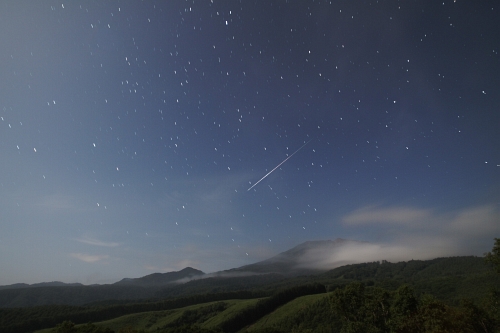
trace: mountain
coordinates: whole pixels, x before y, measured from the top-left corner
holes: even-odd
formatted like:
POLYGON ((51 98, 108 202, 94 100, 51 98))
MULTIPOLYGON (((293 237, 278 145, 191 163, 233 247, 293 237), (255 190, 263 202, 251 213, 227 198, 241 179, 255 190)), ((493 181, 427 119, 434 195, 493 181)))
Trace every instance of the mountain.
POLYGON ((175 272, 149 274, 143 277, 123 279, 113 284, 87 286, 78 284, 66 284, 59 282, 40 283, 32 285, 20 284, 0 287, 0 308, 11 308, 28 307, 52 304, 66 305, 109 304, 120 304, 133 302, 195 297, 201 295, 234 293, 243 291, 268 295, 281 288, 310 283, 320 283, 332 289, 354 281, 362 281, 392 289, 403 283, 410 283, 420 292, 430 292, 451 299, 450 292, 473 298, 485 292, 491 287, 500 287, 498 278, 484 263, 482 258, 472 257, 441 258, 429 260, 419 260, 387 262, 374 250, 374 245, 369 243, 342 239, 333 240, 311 241, 300 244, 269 259, 229 270, 207 274, 191 267, 175 272))
MULTIPOLYGON (((113 285, 124 286, 157 287, 159 287, 183 279, 203 276, 205 273, 199 270, 189 267, 182 269, 183 270, 164 273, 155 273, 138 278, 125 278, 113 284, 113 285)), ((67 283, 56 281, 44 282, 32 284, 19 283, 8 285, 0 286, 0 290, 13 289, 33 288, 50 287, 80 287, 85 285, 78 283, 67 283)))
POLYGON ((228 272, 249 272, 262 274, 267 273, 276 273, 288 276, 294 276, 320 273, 340 266, 357 262, 354 260, 344 260, 335 256, 341 247, 350 246, 354 247, 363 245, 368 243, 338 238, 334 240, 307 241, 296 246, 269 259, 226 271, 228 272))
POLYGON ((126 278, 119 281, 112 285, 125 286, 155 287, 159 287, 167 285, 183 279, 190 279, 190 278, 203 276, 205 273, 199 270, 189 267, 177 271, 165 273, 156 273, 150 274, 140 278, 126 278))
POLYGON ((158 297, 155 294, 162 289, 170 289, 180 285, 175 281, 196 277, 203 276, 204 272, 188 267, 180 271, 165 273, 155 273, 139 278, 128 278, 112 284, 86 286, 81 284, 65 284, 61 282, 38 283, 33 285, 21 284, 0 287, 0 308, 5 307, 20 307, 37 306, 51 304, 80 305, 111 300, 119 301, 128 300, 150 299, 158 297))
POLYGON ((52 281, 54 282, 45 282, 32 284, 20 283, 12 284, 10 285, 0 286, 0 290, 7 289, 13 289, 28 288, 49 287, 61 287, 66 286, 64 287, 79 286, 83 286, 83 284, 79 283, 65 283, 57 281, 52 281))
MULTIPOLYGON (((158 289, 152 297, 148 292, 155 289, 132 286, 108 285, 97 286, 29 288, 0 291, 0 308, 3 294, 16 292, 19 296, 9 304, 10 309, 0 309, 0 331, 7 333, 29 332, 54 326, 64 321, 71 321, 78 324, 92 322, 117 330, 132 325, 151 331, 156 331, 154 326, 163 332, 181 331, 180 326, 186 331, 199 331, 199 325, 210 323, 226 332, 238 331, 242 327, 260 318, 270 327, 280 327, 279 332, 289 331, 308 320, 316 326, 306 326, 306 328, 317 327, 319 321, 324 322, 329 332, 335 320, 328 316, 333 313, 331 299, 327 294, 320 295, 322 301, 313 294, 335 291, 354 282, 355 284, 340 293, 341 297, 373 297, 373 293, 357 288, 362 286, 384 288, 385 292, 375 294, 380 298, 382 306, 392 307, 391 302, 402 298, 390 296, 402 285, 409 285, 410 289, 401 297, 418 296, 412 300, 421 301, 420 295, 432 295, 437 299, 427 298, 439 321, 444 314, 452 315, 451 319, 456 320, 461 314, 446 310, 448 305, 458 305, 464 299, 473 301, 464 312, 482 320, 487 312, 476 306, 489 299, 492 290, 500 288, 498 274, 479 257, 451 257, 428 260, 415 260, 392 263, 383 260, 343 266, 315 275, 286 278, 278 274, 265 274, 253 275, 238 273, 211 276, 207 274, 200 279, 193 279, 185 283, 170 283, 168 288, 158 289), (68 306, 44 306, 29 308, 18 308, 49 303, 65 300, 65 304, 86 304, 82 307, 68 306), (306 294, 296 302, 291 300, 306 294)), ((291 257, 302 257, 317 246, 302 244, 291 257)), ((251 325, 252 332, 261 332, 257 322, 251 325)), ((478 332, 484 330, 478 324, 478 332)))

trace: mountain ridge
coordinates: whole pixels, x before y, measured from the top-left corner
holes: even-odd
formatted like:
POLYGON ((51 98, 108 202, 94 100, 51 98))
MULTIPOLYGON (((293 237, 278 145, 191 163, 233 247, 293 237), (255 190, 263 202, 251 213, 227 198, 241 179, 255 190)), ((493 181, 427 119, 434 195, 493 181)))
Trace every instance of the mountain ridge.
MULTIPOLYGON (((371 251, 373 244, 339 238, 334 240, 325 240, 307 241, 265 260, 224 271, 206 274, 200 270, 190 267, 178 271, 163 273, 154 273, 137 278, 126 278, 111 284, 95 285, 67 284, 60 282, 39 283, 30 285, 20 283, 8 286, 0 287, 0 308, 27 307, 52 304, 77 305, 94 304, 102 302, 108 303, 167 299, 211 293, 224 293, 251 290, 266 294, 274 289, 299 283, 319 282, 328 285, 341 285, 353 279, 357 281, 369 278, 375 280, 383 278, 393 280, 395 270, 402 269, 420 271, 426 266, 432 267, 431 276, 441 276, 444 270, 453 275, 465 275, 476 274, 484 269, 482 259, 463 257, 451 258, 408 261, 401 260, 390 263, 392 272, 384 277, 380 272, 388 269, 388 262, 372 255, 355 258, 359 251, 351 251, 364 247, 364 253, 371 251), (457 265, 465 269, 464 272, 449 268, 457 265)), ((405 274, 402 279, 410 279, 405 274)), ((411 271, 410 275, 415 278, 415 274, 411 271)))
POLYGON ((19 308, 49 305, 62 305, 77 306, 143 303, 180 299, 194 299, 203 295, 219 294, 228 297, 242 293, 252 293, 260 297, 269 295, 282 288, 314 283, 324 284, 329 291, 355 281, 378 285, 392 290, 404 282, 413 285, 418 292, 439 292, 449 298, 459 290, 462 295, 473 298, 486 293, 488 288, 495 286, 500 289, 500 282, 494 272, 487 267, 482 258, 474 257, 452 257, 428 260, 413 260, 406 262, 391 263, 387 262, 370 262, 341 266, 323 273, 305 276, 287 277, 274 273, 235 276, 231 275, 212 276, 199 279, 192 279, 184 283, 173 283, 160 287, 143 287, 135 285, 101 285, 89 286, 24 288, 0 290, 0 308, 19 308), (475 288, 473 294, 468 293, 471 283, 482 288, 475 288), (448 286, 443 289, 439 289, 444 283, 448 286))
POLYGON ((9 289, 30 288, 52 287, 67 287, 80 286, 84 286, 83 284, 79 283, 66 283, 58 281, 53 281, 51 282, 43 282, 31 284, 21 283, 17 283, 9 285, 6 285, 0 286, 0 290, 9 289))
POLYGON ((354 263, 354 261, 343 261, 336 264, 326 265, 314 262, 314 258, 309 258, 309 254, 313 253, 312 257, 318 253, 333 253, 341 247, 346 245, 355 246, 366 244, 366 242, 337 238, 334 240, 316 240, 303 242, 296 246, 278 254, 268 259, 251 264, 228 270, 225 272, 250 272, 262 274, 263 273, 278 273, 287 276, 292 276, 305 275, 319 273, 350 263, 354 263))
MULTIPOLYGON (((350 244, 362 244, 363 242, 338 238, 334 240, 314 240, 301 243, 270 258, 250 264, 227 270, 213 272, 207 274, 200 270, 191 267, 187 267, 180 270, 163 273, 156 272, 137 278, 123 278, 116 282, 108 284, 92 284, 92 286, 114 285, 115 286, 128 286, 132 285, 145 287, 165 285, 177 281, 188 281, 193 278, 199 278, 204 276, 211 277, 221 277, 227 275, 227 273, 240 273, 261 274, 274 273, 292 276, 300 275, 302 273, 311 273, 325 271, 329 269, 296 269, 300 264, 297 257, 313 249, 330 247, 332 249, 341 245, 350 244)), ((66 283, 55 281, 53 282, 44 282, 31 284, 21 283, 0 286, 0 290, 7 289, 60 286, 91 286, 78 283, 66 283)))
MULTIPOLYGON (((332 240, 313 240, 303 242, 270 258, 250 264, 230 269, 206 274, 200 270, 191 267, 187 267, 181 270, 163 273, 154 273, 136 278, 124 278, 116 282, 109 284, 93 284, 93 286, 104 286, 108 285, 119 286, 158 287, 166 286, 176 281, 179 283, 184 283, 193 279, 219 277, 250 275, 275 273, 288 277, 321 273, 340 266, 360 262, 360 260, 339 260, 333 259, 335 254, 343 247, 358 247, 371 243, 354 240, 339 238, 332 240)), ((80 283, 42 282, 42 283, 28 284, 18 283, 4 286, 0 286, 0 290, 52 286, 86 286, 80 283)))
POLYGON ((197 277, 205 275, 205 273, 200 270, 195 269, 191 267, 187 267, 179 271, 175 271, 163 273, 154 273, 138 278, 125 278, 117 282, 113 283, 113 285, 132 285, 146 287, 153 287, 166 285, 182 279, 197 277))
POLYGON ((35 283, 34 284, 18 283, 8 285, 0 286, 0 290, 22 289, 27 288, 59 287, 84 287, 107 286, 129 286, 152 287, 158 287, 173 283, 179 280, 188 279, 205 275, 205 273, 200 270, 195 269, 191 267, 187 267, 181 270, 163 273, 153 273, 137 278, 124 278, 116 282, 109 284, 98 284, 86 285, 79 283, 66 283, 58 281, 35 283))

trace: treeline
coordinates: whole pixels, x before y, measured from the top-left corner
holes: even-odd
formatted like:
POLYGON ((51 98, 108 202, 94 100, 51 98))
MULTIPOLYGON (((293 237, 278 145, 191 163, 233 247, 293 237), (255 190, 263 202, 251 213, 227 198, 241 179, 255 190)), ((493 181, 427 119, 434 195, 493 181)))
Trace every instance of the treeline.
POLYGON ((482 258, 471 256, 464 256, 460 257, 453 257, 439 258, 428 260, 413 260, 394 263, 383 260, 379 262, 372 262, 347 265, 333 269, 323 275, 334 279, 341 278, 359 280, 368 279, 381 280, 390 279, 403 280, 407 282, 412 281, 426 280, 430 278, 450 276, 470 275, 472 271, 476 274, 481 273, 490 272, 491 270, 484 262, 482 258))
MULTIPOLYGON (((428 294, 418 295, 411 287, 404 285, 393 291, 375 287, 369 287, 362 283, 353 283, 329 293, 297 311, 293 311, 281 318, 278 322, 271 320, 274 324, 254 330, 251 325, 278 308, 299 297, 312 294, 325 293, 325 287, 319 284, 307 285, 283 290, 270 297, 260 300, 254 305, 250 306, 227 318, 221 324, 211 328, 202 327, 207 321, 227 309, 227 303, 219 302, 196 308, 184 310, 181 315, 167 325, 156 329, 156 333, 180 333, 184 332, 213 333, 226 333, 242 331, 246 326, 249 333, 283 333, 287 332, 306 333, 354 333, 381 332, 394 333, 405 332, 412 333, 445 332, 475 333, 480 332, 497 332, 500 328, 500 292, 492 292, 482 305, 478 305, 469 300, 463 300, 459 306, 447 305, 428 294)), ((87 324, 76 328, 72 322, 65 321, 55 328, 54 333, 115 333, 108 328, 87 324)), ((123 327, 116 333, 141 333, 148 327, 123 327)))
POLYGON ((230 299, 250 299, 269 296, 269 293, 254 291, 241 291, 237 292, 209 293, 155 302, 125 304, 105 306, 83 306, 79 307, 73 306, 46 306, 27 308, 0 309, 0 332, 5 333, 11 333, 28 332, 55 326, 64 321, 70 321, 77 324, 102 321, 133 313, 174 309, 192 305, 230 299))
POLYGON ((32 307, 46 305, 65 305, 82 306, 92 304, 107 303, 111 300, 116 303, 131 302, 137 303, 146 300, 158 300, 192 296, 199 294, 233 292, 243 290, 261 290, 266 289, 270 292, 276 289, 268 286, 286 279, 281 275, 277 274, 265 274, 237 277, 213 277, 195 280, 180 284, 173 284, 156 287, 145 287, 130 285, 108 285, 86 286, 58 286, 34 287, 0 290, 0 308, 32 307))
POLYGON ((395 290, 402 284, 412 285, 416 291, 433 293, 438 299, 454 301, 466 297, 477 300, 486 295, 491 286, 500 287, 500 283, 494 272, 485 265, 482 258, 474 257, 455 257, 421 261, 417 260, 397 263, 376 262, 343 266, 321 274, 289 278, 276 274, 255 275, 243 277, 214 277, 191 281, 184 284, 174 284, 168 287, 154 288, 146 288, 134 286, 105 285, 99 286, 71 286, 27 288, 0 290, 0 307, 6 308, 27 307, 61 304, 78 306, 116 303, 141 303, 146 299, 155 301, 211 293, 231 292, 242 290, 264 290, 271 293, 275 290, 311 283, 320 283, 328 286, 329 290, 357 281, 378 286, 386 289, 395 290))
MULTIPOLYGON (((226 309, 227 305, 223 301, 198 308, 186 310, 172 322, 155 330, 159 333, 189 332, 210 333, 226 333, 240 331, 246 327, 249 333, 282 333, 286 332, 349 333, 384 332, 390 333, 405 332, 413 333, 436 332, 458 332, 463 333, 496 332, 500 329, 499 306, 500 297, 498 293, 491 294, 489 300, 480 306, 468 300, 463 300, 460 306, 449 306, 427 294, 418 296, 411 287, 404 285, 393 291, 375 287, 368 287, 361 283, 353 283, 341 288, 339 288, 315 302, 282 318, 277 324, 254 330, 251 325, 263 317, 272 313, 279 307, 301 296, 325 292, 324 286, 317 284, 286 289, 268 298, 260 300, 256 305, 250 306, 227 319, 217 327, 209 328, 203 327, 204 322, 226 309)), ((54 333, 72 332, 77 333, 114 333, 108 329, 88 324, 71 331, 63 330, 65 323, 61 323, 54 333)), ((143 332, 130 327, 122 329, 117 333, 130 332, 143 332)), ((66 323, 66 327, 71 327, 71 323, 66 323)))
POLYGON ((460 332, 464 333, 493 332, 499 328, 498 316, 493 305, 498 302, 497 295, 493 293, 490 299, 492 303, 479 306, 468 300, 463 300, 458 307, 449 306, 428 294, 417 297, 412 289, 406 285, 401 286, 394 293, 380 288, 372 288, 368 290, 362 283, 354 283, 333 292, 330 301, 333 312, 339 317, 341 325, 339 332, 460 332))
POLYGON ((0 307, 28 307, 45 305, 50 304, 55 305, 59 304, 79 306, 88 303, 111 299, 118 300, 134 299, 138 300, 142 299, 155 297, 155 289, 135 286, 99 285, 97 286, 47 286, 0 290, 0 307))
POLYGON ((243 290, 263 290, 272 293, 277 290, 276 285, 279 285, 282 281, 286 280, 285 277, 279 274, 271 273, 267 274, 232 277, 213 277, 195 280, 169 288, 165 288, 156 292, 154 297, 161 299, 178 297, 182 297, 206 293, 216 293, 231 292, 243 290))
MULTIPOLYGON (((107 301, 85 306, 72 306, 56 305, 25 308, 0 308, 0 332, 28 332, 53 326, 66 320, 79 324, 102 321, 133 313, 174 309, 197 304, 234 299, 249 299, 273 296, 266 300, 261 300, 256 306, 248 308, 240 317, 228 320, 221 328, 225 331, 232 331, 236 327, 255 320, 266 313, 265 309, 275 308, 289 301, 278 300, 286 294, 293 294, 292 290, 299 291, 306 284, 315 283, 326 286, 328 291, 335 293, 345 290, 345 286, 353 282, 363 283, 368 299, 374 290, 385 290, 390 296, 403 284, 409 285, 416 295, 433 294, 448 313, 459 313, 463 317, 471 308, 466 308, 459 300, 468 298, 474 301, 469 304, 480 304, 489 297, 493 288, 500 289, 500 280, 495 272, 485 264, 482 258, 472 257, 457 257, 455 258, 441 258, 424 261, 412 261, 399 263, 377 262, 344 266, 320 275, 287 279, 276 275, 247 277, 242 279, 236 278, 214 278, 191 282, 181 287, 176 291, 172 290, 169 299, 160 301, 155 300, 134 302, 128 301, 107 301), (177 291, 184 297, 171 298, 177 291), (281 294, 273 291, 286 288, 281 294), (247 291, 227 291, 234 288, 247 291), (197 294, 190 294, 197 291, 205 291, 197 294)), ((328 325, 320 323, 321 318, 311 313, 302 312, 303 323, 312 322, 330 332, 328 325)), ((326 313, 320 305, 315 309, 331 322, 340 322, 340 317, 331 316, 332 311, 326 313)), ((182 327, 186 330, 190 327, 198 327, 199 323, 183 323, 182 327)), ((494 247, 492 258, 498 258, 500 243, 494 247)), ((172 331, 172 327, 164 327, 165 331, 172 331)), ((289 318, 289 322, 297 322, 295 318, 289 318)), ((497 314, 500 301, 497 296, 497 314)), ((290 327, 284 323, 281 327, 290 327)), ((322 332, 319 328, 314 332, 322 332)), ((491 313, 486 311, 490 317, 491 313)))
POLYGON ((313 332, 318 333, 356 333, 379 332, 396 333, 400 332, 415 333, 442 332, 476 333, 500 332, 500 293, 494 292, 481 304, 476 304, 469 300, 463 300, 459 306, 450 306, 428 294, 418 296, 412 288, 406 285, 400 286, 395 292, 376 287, 368 287, 361 283, 353 283, 337 289, 326 297, 299 312, 284 318, 277 324, 261 329, 249 329, 248 332, 257 333, 313 332))
POLYGON ((362 282, 368 286, 375 286, 389 290, 395 290, 403 284, 409 285, 418 293, 429 293, 449 305, 459 305, 460 299, 469 298, 477 302, 486 297, 492 288, 500 288, 500 280, 495 272, 485 264, 483 258, 469 256, 471 257, 461 257, 439 258, 431 260, 413 260, 406 262, 391 263, 386 261, 365 263, 342 266, 316 277, 311 277, 311 280, 327 285, 329 292, 353 282, 362 282))
MULTIPOLYGON (((246 308, 227 320, 217 327, 212 329, 202 328, 201 325, 207 320, 223 311, 227 308, 227 304, 222 301, 195 309, 189 309, 184 311, 180 316, 170 323, 156 330, 160 333, 186 332, 218 333, 231 332, 235 332, 252 323, 281 306, 301 296, 323 293, 327 293, 324 285, 318 284, 311 284, 282 290, 271 296, 258 301, 256 305, 246 308)), ((200 297, 193 297, 158 303, 156 309, 150 309, 146 306, 139 311, 135 308, 131 313, 173 309, 206 302, 216 301, 220 299, 248 299, 262 297, 254 293, 244 292, 227 293, 200 295, 200 297)), ((93 316, 94 320, 87 320, 79 323, 88 323, 78 328, 74 325, 85 316, 78 314, 74 314, 57 323, 47 327, 55 327, 54 333, 115 333, 112 330, 94 325, 88 322, 95 322, 104 320, 109 318, 102 319, 95 315, 93 316)), ((10 326, 11 330, 1 331, 4 332, 25 332, 25 328, 18 329, 10 326)), ((131 327, 120 330, 120 332, 142 332, 131 327)), ((145 304, 138 304, 135 306, 145 306, 145 304)), ((101 314, 105 313, 101 310, 101 314)), ((124 313, 121 316, 129 313, 124 313)))

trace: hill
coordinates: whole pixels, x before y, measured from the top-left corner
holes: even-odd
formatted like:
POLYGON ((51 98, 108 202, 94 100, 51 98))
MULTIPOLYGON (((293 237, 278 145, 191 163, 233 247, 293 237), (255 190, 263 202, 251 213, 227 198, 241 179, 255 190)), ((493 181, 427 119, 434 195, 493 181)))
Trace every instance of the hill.
POLYGON ((165 273, 155 273, 140 278, 124 279, 111 285, 96 285, 86 286, 79 284, 49 283, 42 283, 31 285, 22 286, 22 285, 7 286, 0 290, 0 307, 22 307, 46 305, 80 305, 111 300, 117 301, 122 300, 135 300, 155 298, 157 292, 163 288, 174 288, 179 285, 176 281, 203 276, 204 272, 188 267, 180 271, 165 273))
MULTIPOLYGON (((202 325, 209 320, 219 323, 210 329, 217 328, 218 332, 234 332, 246 326, 249 331, 267 330, 268 322, 284 329, 284 324, 293 320, 298 325, 302 325, 304 318, 309 318, 311 327, 330 318, 331 312, 328 298, 314 299, 304 299, 304 303, 294 303, 293 299, 307 295, 317 294, 318 286, 332 293, 337 293, 353 283, 367 287, 369 293, 376 288, 383 288, 390 297, 403 285, 409 285, 414 291, 415 295, 434 295, 442 308, 460 305, 459 299, 467 298, 477 303, 482 302, 488 298, 492 288, 500 289, 500 280, 495 272, 485 265, 483 258, 471 257, 454 257, 420 261, 415 260, 396 263, 380 262, 346 265, 320 274, 287 278, 278 274, 263 274, 252 276, 229 277, 219 276, 197 279, 170 287, 157 290, 155 298, 148 299, 142 294, 143 301, 130 300, 100 302, 83 306, 54 305, 19 308, 0 308, 0 332, 24 332, 47 327, 52 327, 65 320, 70 320, 77 324, 102 321, 138 313, 149 313, 147 321, 157 321, 163 323, 160 332, 176 332, 178 325, 202 325), (177 321, 171 327, 166 324, 171 319, 161 319, 157 311, 163 311, 177 309, 187 306, 202 305, 211 302, 225 302, 234 299, 254 299, 258 303, 248 308, 235 308, 218 305, 216 309, 208 308, 194 312, 177 312, 177 317, 184 316, 183 322, 177 321), (262 302, 267 297, 275 301, 262 302)), ((88 287, 105 294, 108 288, 116 288, 114 296, 122 296, 119 291, 133 295, 129 288, 138 294, 151 289, 135 286, 108 285, 88 287)), ((81 287, 50 287, 62 290, 77 290, 81 287)), ((87 290, 81 290, 81 298, 86 299, 87 290)), ((24 290, 43 290, 43 287, 24 290)), ((294 328, 287 326, 288 332, 294 328)))
POLYGON ((349 262, 329 260, 325 266, 325 258, 335 258, 335 254, 345 246, 354 247, 367 244, 350 240, 337 239, 332 241, 316 241, 306 242, 266 260, 226 271, 206 274, 199 270, 189 267, 176 272, 156 273, 137 278, 123 279, 113 284, 85 286, 80 284, 44 283, 27 286, 22 285, 6 286, 0 290, 0 307, 23 307, 47 305, 73 305, 121 303, 189 296, 207 293, 218 293, 248 290, 268 293, 279 288, 290 287, 305 283, 316 282, 324 284, 331 289, 353 281, 361 281, 382 286, 393 290, 402 283, 410 283, 420 291, 430 291, 444 299, 456 299, 464 294, 473 298, 486 293, 493 279, 481 258, 471 257, 441 258, 430 260, 415 260, 397 263, 390 263, 386 261, 345 265, 349 262))
POLYGON ((265 292, 311 282, 323 283, 330 288, 353 281, 368 281, 387 288, 394 288, 403 282, 413 284, 421 291, 431 291, 449 300, 457 290, 461 296, 467 294, 473 298, 477 295, 483 295, 487 290, 476 284, 479 280, 493 278, 481 275, 487 270, 481 258, 471 257, 443 258, 428 260, 415 260, 397 263, 390 263, 385 261, 350 265, 344 260, 331 260, 325 265, 325 260, 319 258, 335 258, 335 254, 347 247, 363 246, 368 243, 339 239, 334 240, 305 242, 266 260, 226 271, 206 274, 199 270, 189 267, 176 272, 150 274, 139 278, 123 279, 113 284, 85 286, 80 284, 64 284, 59 282, 4 286, 0 291, 0 307, 23 307, 55 304, 66 305, 105 304, 137 301, 147 299, 160 299, 210 293, 230 292, 244 290, 257 290, 265 292), (471 291, 474 284, 477 292, 471 291))
POLYGON ((114 283, 114 285, 123 286, 155 287, 164 286, 175 282, 181 280, 185 279, 189 279, 202 276, 206 274, 199 270, 189 267, 188 267, 178 271, 171 272, 165 273, 155 273, 139 278, 126 278, 114 283))
POLYGON ((45 282, 32 284, 18 283, 10 285, 0 286, 0 290, 9 289, 34 288, 45 287, 66 287, 79 286, 83 286, 83 284, 79 283, 65 283, 57 281, 52 281, 54 282, 45 282))
MULTIPOLYGON (((428 294, 420 295, 411 288, 403 285, 392 291, 374 287, 369 287, 362 283, 353 282, 327 294, 322 284, 311 284, 280 290, 269 297, 248 299, 234 299, 228 294, 230 298, 205 302, 209 299, 199 299, 199 303, 182 307, 172 307, 173 303, 158 303, 148 305, 153 311, 147 311, 148 304, 138 305, 134 313, 128 314, 92 324, 75 325, 67 321, 58 327, 72 328, 71 332, 79 333, 146 332, 168 333, 181 332, 221 333, 232 332, 276 333, 293 332, 326 332, 337 333, 351 331, 345 328, 355 326, 358 332, 471 332, 496 332, 499 327, 493 308, 487 302, 481 305, 466 301, 459 306, 447 305, 428 294)), ((43 333, 52 332, 44 329, 43 333)))

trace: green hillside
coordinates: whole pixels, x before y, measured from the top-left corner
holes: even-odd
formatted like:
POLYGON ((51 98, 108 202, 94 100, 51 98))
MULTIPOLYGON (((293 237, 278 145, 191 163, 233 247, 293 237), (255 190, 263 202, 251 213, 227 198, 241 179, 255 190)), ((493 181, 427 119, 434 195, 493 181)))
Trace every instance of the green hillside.
POLYGON ((185 291, 188 296, 168 297, 146 301, 104 301, 82 306, 56 305, 19 308, 0 308, 0 332, 5 333, 30 332, 59 325, 57 329, 46 329, 42 332, 102 333, 121 332, 220 332, 339 332, 340 328, 355 322, 374 327, 386 327, 380 332, 389 331, 388 324, 404 317, 398 309, 405 302, 414 304, 413 308, 404 310, 418 319, 415 325, 423 325, 432 318, 442 318, 443 324, 458 323, 474 326, 483 319, 485 327, 495 327, 500 321, 500 279, 497 273, 485 264, 483 258, 471 257, 458 257, 396 263, 378 262, 343 266, 322 274, 290 278, 282 278, 259 276, 252 282, 250 277, 225 279, 220 277, 186 283, 177 293, 182 296, 185 291), (347 308, 351 312, 361 312, 353 318, 340 314, 347 308), (378 321, 372 322, 373 313, 377 314, 378 321), (353 304, 344 302, 354 298, 353 304), (377 307, 382 303, 384 311, 377 307))
POLYGON ((319 294, 315 295, 309 295, 300 297, 293 300, 280 307, 274 311, 264 316, 253 324, 245 329, 249 332, 264 329, 268 327, 282 327, 295 320, 292 318, 300 318, 303 313, 311 308, 315 303, 319 303, 323 304, 327 301, 329 296, 324 294, 319 294))
MULTIPOLYGON (((215 329, 223 322, 237 313, 246 308, 255 304, 260 299, 252 299, 250 300, 227 300, 223 302, 214 302, 194 305, 177 309, 162 311, 154 311, 138 313, 123 316, 113 319, 96 323, 94 325, 100 328, 107 328, 116 332, 131 330, 151 332, 163 331, 185 325, 196 325, 203 328, 210 329, 215 329)), ((49 333, 53 331, 53 328, 36 331, 39 333, 49 333)), ((75 325, 77 330, 83 330, 86 324, 75 325)))
MULTIPOLYGON (((246 300, 230 300, 200 304, 166 311, 154 311, 132 314, 93 324, 86 324, 71 326, 60 325, 56 328, 37 331, 41 333, 108 333, 155 332, 159 333, 186 332, 218 333, 234 332, 265 333, 306 332, 334 333, 351 332, 496 332, 500 330, 498 311, 487 299, 480 305, 466 300, 459 306, 449 306, 429 295, 418 296, 410 287, 403 285, 393 292, 376 287, 367 287, 361 283, 353 283, 332 292, 294 297, 307 290, 314 291, 310 287, 285 290, 270 298, 246 300), (283 298, 287 293, 291 297, 283 298)), ((500 300, 496 294, 496 305, 500 300)))

